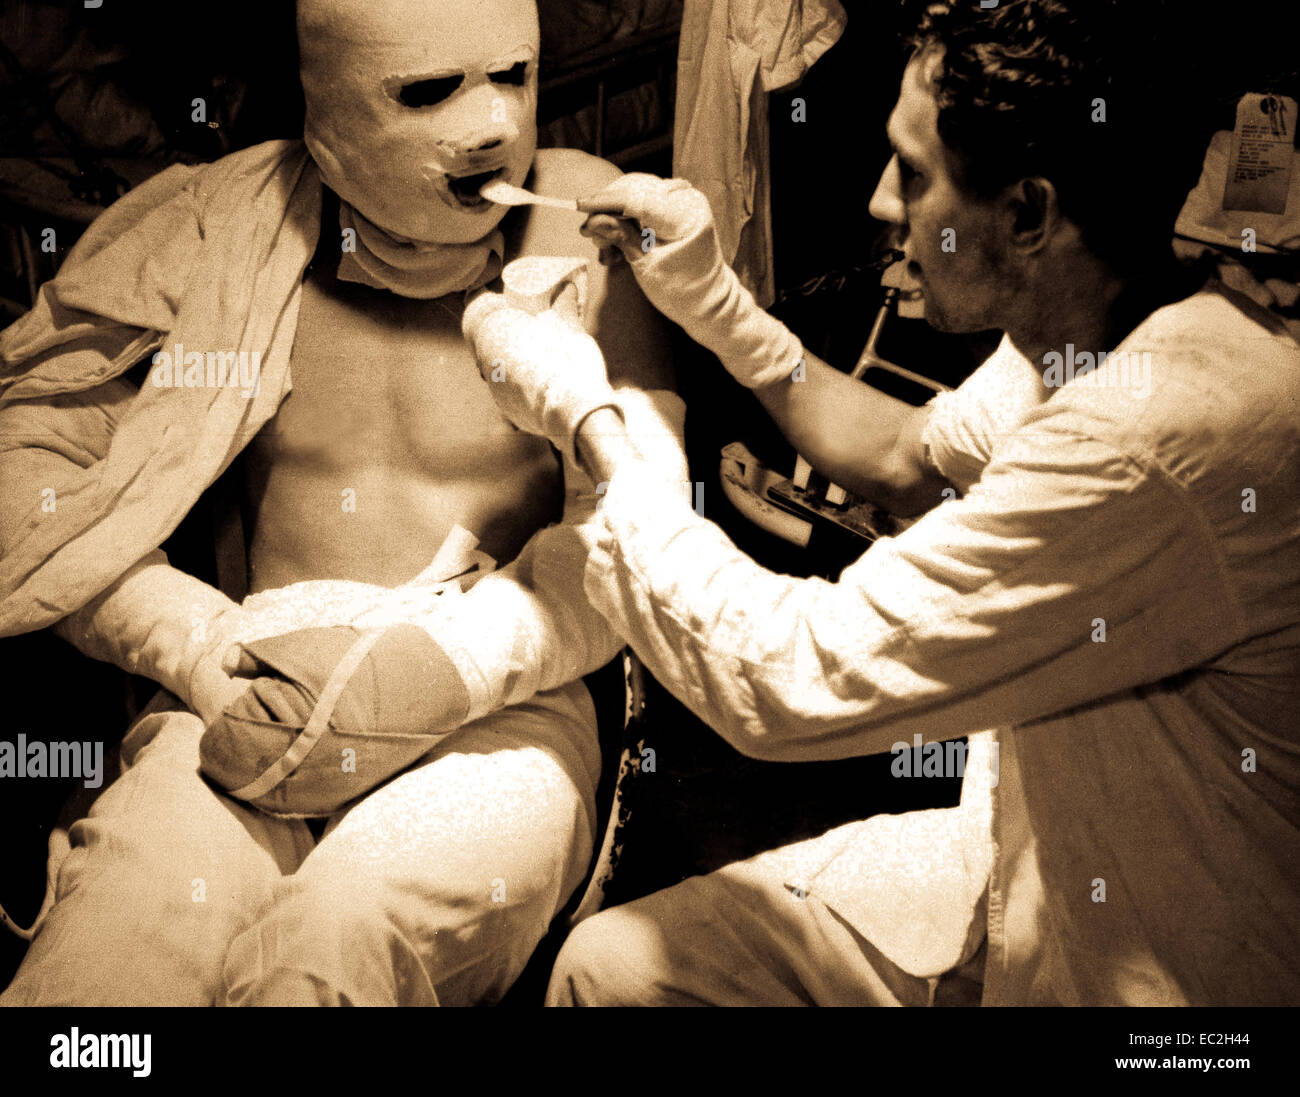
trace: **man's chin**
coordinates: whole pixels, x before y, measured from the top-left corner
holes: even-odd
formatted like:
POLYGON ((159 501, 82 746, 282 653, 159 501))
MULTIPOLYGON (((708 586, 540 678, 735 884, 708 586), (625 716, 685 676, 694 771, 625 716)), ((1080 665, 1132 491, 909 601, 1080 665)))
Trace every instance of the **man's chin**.
POLYGON ((934 293, 933 288, 923 278, 918 269, 912 270, 911 265, 899 262, 887 269, 882 278, 882 285, 901 290, 896 310, 898 316, 903 319, 922 320, 937 331, 952 334, 965 334, 983 330, 990 325, 972 322, 969 318, 946 307, 941 296, 934 293))
POLYGON ((918 300, 919 310, 918 315, 931 327, 940 332, 950 333, 954 331, 950 316, 938 301, 931 296, 921 293, 918 300))
POLYGON ((935 330, 947 334, 961 335, 970 334, 988 329, 992 324, 958 310, 949 309, 932 295, 922 293, 920 300, 920 312, 916 314, 935 330))

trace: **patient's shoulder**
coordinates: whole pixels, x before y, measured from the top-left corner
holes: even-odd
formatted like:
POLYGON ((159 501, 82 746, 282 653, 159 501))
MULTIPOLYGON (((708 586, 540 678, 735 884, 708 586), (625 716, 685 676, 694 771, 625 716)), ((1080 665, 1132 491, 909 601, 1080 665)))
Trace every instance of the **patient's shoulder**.
MULTIPOLYGON (((578 232, 586 216, 575 211, 537 206, 521 208, 507 224, 507 259, 523 255, 546 255, 585 259, 588 273, 585 324, 602 349, 612 382, 650 389, 674 387, 670 358, 670 339, 664 321, 643 297, 626 263, 611 268, 601 265, 596 243, 578 232)), ((581 198, 600 190, 623 173, 613 164, 584 152, 570 149, 539 149, 526 186, 538 194, 566 198, 581 198)))
POLYGON ((537 193, 555 197, 570 198, 583 197, 606 186, 622 174, 619 168, 608 161, 577 149, 551 148, 538 150, 535 156, 531 175, 532 189, 537 193))

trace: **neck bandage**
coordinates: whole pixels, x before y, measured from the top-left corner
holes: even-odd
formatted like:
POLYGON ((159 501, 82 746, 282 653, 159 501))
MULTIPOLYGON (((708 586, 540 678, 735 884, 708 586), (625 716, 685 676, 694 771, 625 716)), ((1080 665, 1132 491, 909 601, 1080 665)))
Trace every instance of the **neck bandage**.
POLYGON ((344 233, 351 231, 356 250, 344 250, 338 270, 339 279, 391 291, 410 298, 428 299, 459 291, 472 290, 489 283, 501 273, 505 239, 499 230, 492 231, 483 241, 467 244, 420 243, 395 237, 371 222, 347 203, 340 201, 339 224, 344 233))

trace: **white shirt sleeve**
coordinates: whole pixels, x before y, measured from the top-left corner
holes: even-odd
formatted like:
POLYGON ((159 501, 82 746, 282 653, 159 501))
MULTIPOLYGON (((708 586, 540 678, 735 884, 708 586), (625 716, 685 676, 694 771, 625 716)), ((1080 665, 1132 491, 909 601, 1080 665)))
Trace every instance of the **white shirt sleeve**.
POLYGON ((1087 430, 1078 418, 1043 409, 1003 444, 966 496, 940 505, 902 534, 877 543, 835 583, 772 574, 743 555, 716 526, 694 515, 677 485, 666 485, 642 464, 620 469, 602 506, 603 528, 586 570, 586 592, 657 677, 722 736, 750 756, 780 760, 826 759, 881 752, 917 733, 927 740, 955 737, 989 727, 1019 724, 1196 666, 1244 637, 1246 626, 1203 517, 1158 468, 1145 468, 1087 430))
POLYGON ((955 391, 941 393, 928 402, 929 414, 922 436, 932 461, 942 474, 963 493, 979 478, 990 459, 995 446, 1015 432, 1024 416, 1046 397, 1040 375, 1005 336, 994 353, 971 374, 955 391))

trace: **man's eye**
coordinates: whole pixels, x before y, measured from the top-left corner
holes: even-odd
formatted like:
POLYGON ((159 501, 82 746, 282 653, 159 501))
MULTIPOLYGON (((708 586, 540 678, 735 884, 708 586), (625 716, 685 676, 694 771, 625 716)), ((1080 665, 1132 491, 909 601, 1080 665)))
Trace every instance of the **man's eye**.
POLYGON ((524 86, 527 69, 527 61, 520 61, 510 67, 510 68, 489 74, 489 79, 495 83, 516 86, 524 86))
POLYGON ((398 92, 398 100, 408 107, 416 108, 434 105, 445 100, 457 90, 464 79, 463 75, 458 74, 452 76, 419 80, 403 85, 398 92))
POLYGON ((914 180, 920 177, 921 173, 912 165, 906 161, 900 158, 899 165, 900 177, 906 183, 914 180))

